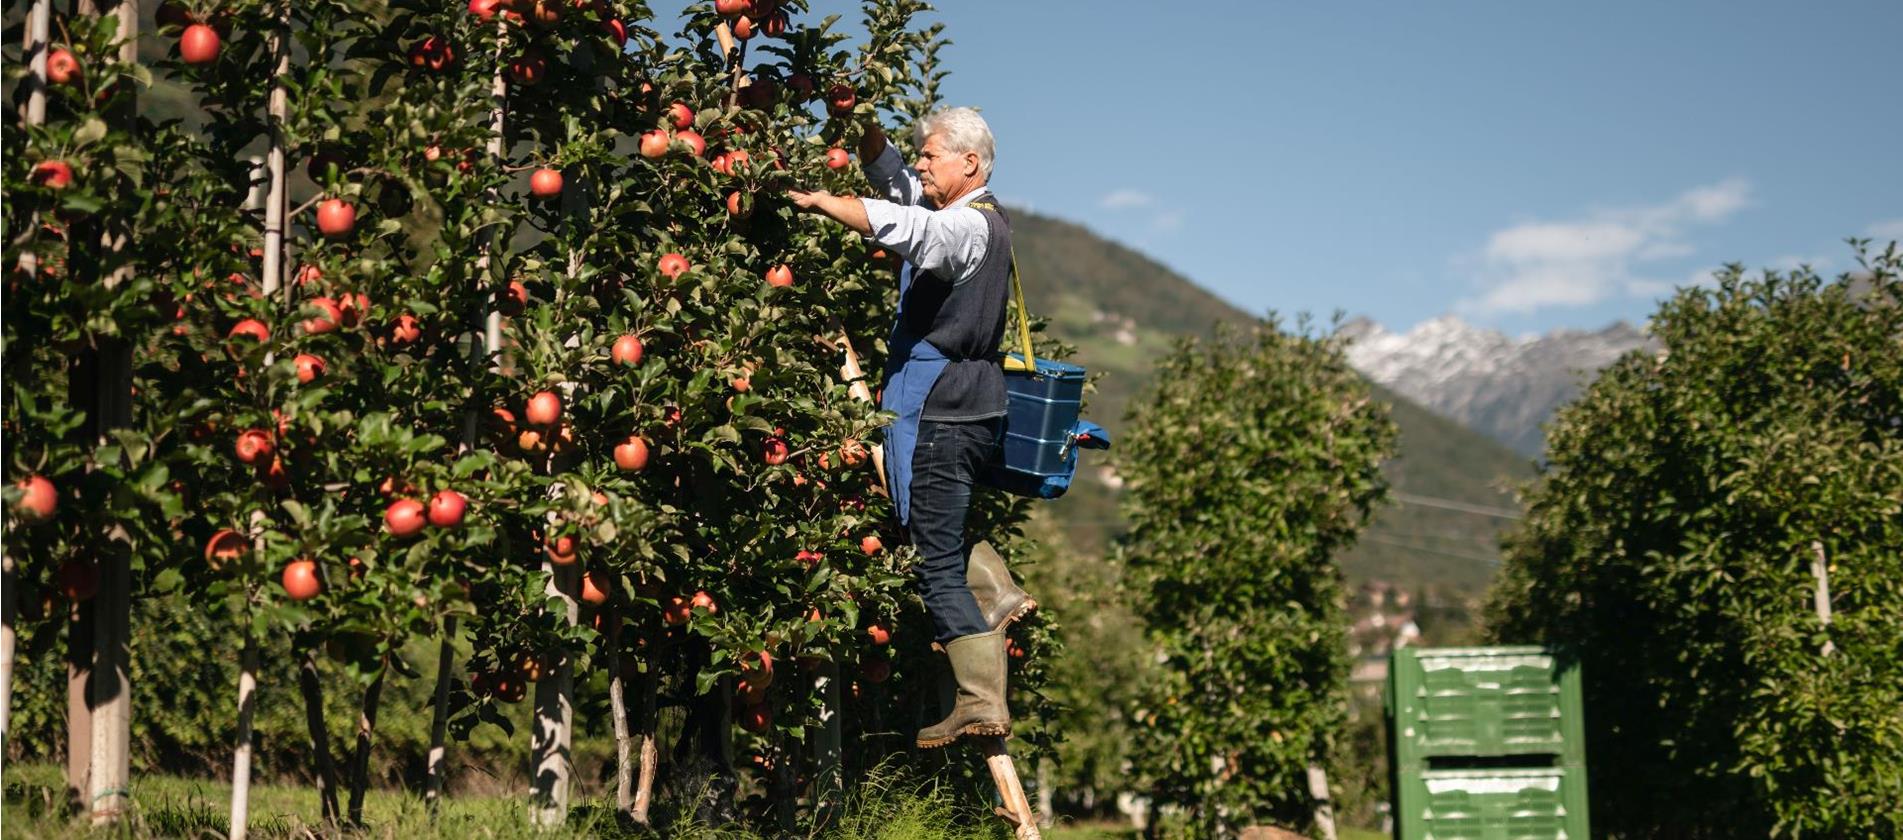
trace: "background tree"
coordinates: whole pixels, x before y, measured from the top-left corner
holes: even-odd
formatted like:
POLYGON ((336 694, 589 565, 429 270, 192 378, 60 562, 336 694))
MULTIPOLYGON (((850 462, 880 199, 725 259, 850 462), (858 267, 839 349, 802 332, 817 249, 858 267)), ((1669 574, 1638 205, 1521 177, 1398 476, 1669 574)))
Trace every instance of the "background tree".
POLYGON ((1902 825, 1896 805, 1903 779, 1903 488, 1903 289, 1895 244, 1879 255, 1858 254, 1866 269, 1827 283, 1808 269, 1748 275, 1737 265, 1718 273, 1714 286, 1686 288, 1660 307, 1651 324, 1665 351, 1631 354, 1609 369, 1550 426, 1548 461, 1528 491, 1531 513, 1507 542, 1508 559, 1489 605, 1490 631, 1499 641, 1548 643, 1583 663, 1594 823, 1609 834, 1639 837, 1894 836, 1902 825))
POLYGON ((1387 487, 1378 468, 1394 452, 1395 428, 1343 357, 1339 340, 1311 335, 1306 319, 1289 332, 1273 319, 1246 332, 1223 331, 1214 341, 1185 340, 1160 364, 1154 393, 1138 404, 1120 441, 1119 470, 1127 478, 1125 507, 1131 529, 1120 545, 1160 673, 1143 691, 1134 760, 1156 802, 1185 808, 1193 834, 1214 835, 1258 821, 1302 826, 1311 818, 1306 767, 1327 756, 1343 719, 1348 664, 1343 637, 1343 590, 1332 554, 1350 544, 1387 487))

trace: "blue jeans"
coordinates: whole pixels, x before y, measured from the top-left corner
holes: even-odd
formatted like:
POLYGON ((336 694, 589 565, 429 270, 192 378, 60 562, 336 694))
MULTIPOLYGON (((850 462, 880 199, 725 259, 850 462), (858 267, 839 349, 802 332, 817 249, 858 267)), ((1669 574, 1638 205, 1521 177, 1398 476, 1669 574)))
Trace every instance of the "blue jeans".
POLYGON ((913 461, 909 531, 920 558, 914 570, 915 586, 929 612, 938 642, 989 631, 979 607, 968 586, 966 576, 969 546, 964 533, 974 485, 982 467, 1001 455, 1002 417, 972 422, 921 421, 913 461))

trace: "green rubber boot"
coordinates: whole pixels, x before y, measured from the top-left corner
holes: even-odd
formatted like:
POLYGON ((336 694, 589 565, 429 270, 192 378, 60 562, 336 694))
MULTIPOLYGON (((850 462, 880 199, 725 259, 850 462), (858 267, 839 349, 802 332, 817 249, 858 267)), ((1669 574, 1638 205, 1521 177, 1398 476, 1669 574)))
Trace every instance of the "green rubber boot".
POLYGON ((1006 699, 1007 659, 1006 649, 1007 637, 1002 630, 954 638, 945 646, 957 687, 953 709, 945 720, 917 732, 916 745, 923 749, 943 747, 965 735, 982 736, 1009 736, 1010 720, 1006 699))
POLYGON ((1003 558, 988 541, 981 541, 972 546, 968 556, 967 577, 968 587, 976 600, 987 627, 994 631, 1002 630, 1035 610, 1038 605, 1030 595, 1015 583, 1003 558))

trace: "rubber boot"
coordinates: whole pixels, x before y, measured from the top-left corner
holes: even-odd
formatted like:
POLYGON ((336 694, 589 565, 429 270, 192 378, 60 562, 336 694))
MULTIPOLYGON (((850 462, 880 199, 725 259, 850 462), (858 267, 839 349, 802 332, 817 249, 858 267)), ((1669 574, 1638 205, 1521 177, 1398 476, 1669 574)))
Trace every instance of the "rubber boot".
POLYGON ((951 639, 945 646, 957 687, 953 710, 945 720, 917 732, 916 745, 923 749, 942 747, 952 743, 962 736, 1009 736, 1010 720, 1005 694, 1007 673, 1006 634, 1000 630, 951 639))
POLYGON ((976 600, 987 627, 994 631, 1002 630, 1031 613, 1038 605, 1030 595, 1015 583, 1003 558, 988 541, 981 541, 972 546, 968 556, 967 577, 968 587, 976 600))

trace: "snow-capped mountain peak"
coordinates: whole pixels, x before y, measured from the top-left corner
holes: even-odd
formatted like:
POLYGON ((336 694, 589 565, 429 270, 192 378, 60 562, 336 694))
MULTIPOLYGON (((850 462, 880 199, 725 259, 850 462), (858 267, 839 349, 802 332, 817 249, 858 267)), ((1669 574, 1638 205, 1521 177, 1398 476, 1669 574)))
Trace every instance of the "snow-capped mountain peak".
POLYGON ((1598 331, 1558 330, 1548 334, 1516 338, 1470 324, 1450 314, 1420 323, 1405 333, 1395 333, 1364 317, 1345 323, 1341 332, 1351 340, 1347 353, 1350 364, 1375 381, 1428 408, 1532 455, 1544 444, 1540 426, 1563 403, 1571 399, 1589 376, 1630 350, 1646 345, 1649 339, 1639 330, 1621 321, 1598 331))

